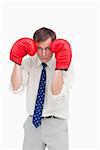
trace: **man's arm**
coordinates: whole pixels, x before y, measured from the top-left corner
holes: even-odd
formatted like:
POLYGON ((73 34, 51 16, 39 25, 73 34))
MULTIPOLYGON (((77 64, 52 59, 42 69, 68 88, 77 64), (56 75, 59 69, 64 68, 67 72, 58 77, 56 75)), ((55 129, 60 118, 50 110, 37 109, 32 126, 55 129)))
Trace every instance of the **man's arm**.
POLYGON ((17 90, 20 86, 22 82, 22 77, 21 66, 15 63, 14 66, 13 71, 11 77, 11 79, 13 90, 17 90))
POLYGON ((72 56, 72 53, 70 45, 66 40, 62 39, 58 39, 54 40, 51 44, 50 49, 54 54, 55 52, 56 64, 55 73, 54 75, 52 84, 51 89, 53 95, 56 95, 60 93, 63 86, 64 81, 63 80, 63 71, 67 71, 70 65, 72 56))
POLYGON ((55 71, 52 83, 51 88, 52 93, 53 95, 57 95, 60 94, 61 90, 63 86, 64 81, 63 80, 63 71, 61 70, 55 70, 55 71))
POLYGON ((22 82, 22 75, 21 66, 23 58, 23 57, 27 55, 27 54, 31 56, 34 56, 37 50, 37 48, 36 44, 34 40, 30 38, 22 38, 18 40, 13 44, 13 45, 10 51, 10 60, 14 62, 15 62, 14 68, 12 74, 11 78, 12 86, 13 90, 17 90, 20 86, 22 82))

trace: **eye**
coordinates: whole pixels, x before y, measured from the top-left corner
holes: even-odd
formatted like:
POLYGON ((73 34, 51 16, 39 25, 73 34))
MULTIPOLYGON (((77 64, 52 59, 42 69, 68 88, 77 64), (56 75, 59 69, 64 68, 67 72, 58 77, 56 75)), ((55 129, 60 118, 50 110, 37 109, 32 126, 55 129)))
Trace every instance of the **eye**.
POLYGON ((43 49, 41 47, 37 47, 39 48, 37 49, 42 51, 43 49))
POLYGON ((50 50, 50 48, 48 47, 46 47, 45 50, 50 50))

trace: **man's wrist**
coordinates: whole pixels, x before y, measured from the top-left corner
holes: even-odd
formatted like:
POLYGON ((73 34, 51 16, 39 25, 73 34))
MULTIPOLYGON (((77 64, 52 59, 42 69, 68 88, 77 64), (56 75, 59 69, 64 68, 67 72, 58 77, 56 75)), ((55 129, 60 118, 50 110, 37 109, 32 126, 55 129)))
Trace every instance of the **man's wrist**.
POLYGON ((55 70, 66 71, 69 69, 61 69, 55 68, 55 70))

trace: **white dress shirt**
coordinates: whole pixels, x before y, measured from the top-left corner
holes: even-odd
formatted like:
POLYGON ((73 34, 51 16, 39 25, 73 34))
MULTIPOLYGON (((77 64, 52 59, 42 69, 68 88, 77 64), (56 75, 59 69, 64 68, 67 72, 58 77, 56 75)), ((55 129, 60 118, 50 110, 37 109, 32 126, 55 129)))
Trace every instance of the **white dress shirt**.
MULTIPOLYGON (((68 70, 67 71, 63 71, 63 77, 64 83, 61 91, 60 94, 56 95, 53 95, 51 91, 51 85, 53 78, 53 77, 55 70, 55 65, 56 61, 54 55, 53 56, 46 64, 47 64, 46 71, 47 76, 46 83, 46 88, 45 99, 43 109, 42 116, 48 116, 53 115, 60 118, 67 119, 69 118, 69 95, 72 85, 74 77, 74 74, 72 64, 70 66, 68 70)), ((28 115, 33 115, 36 99, 39 83, 41 72, 42 67, 41 63, 42 63, 38 56, 37 55, 33 56, 29 56, 28 58, 23 59, 21 67, 22 71, 22 83, 18 90, 13 90, 11 80, 9 88, 13 93, 21 95, 26 87, 26 110, 28 115)))

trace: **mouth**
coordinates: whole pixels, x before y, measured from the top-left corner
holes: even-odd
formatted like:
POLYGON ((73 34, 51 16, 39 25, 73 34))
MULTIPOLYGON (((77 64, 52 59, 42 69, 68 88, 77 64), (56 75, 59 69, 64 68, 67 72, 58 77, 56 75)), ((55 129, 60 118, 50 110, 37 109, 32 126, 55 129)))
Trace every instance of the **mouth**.
POLYGON ((46 58, 40 58, 43 59, 48 59, 46 58))

